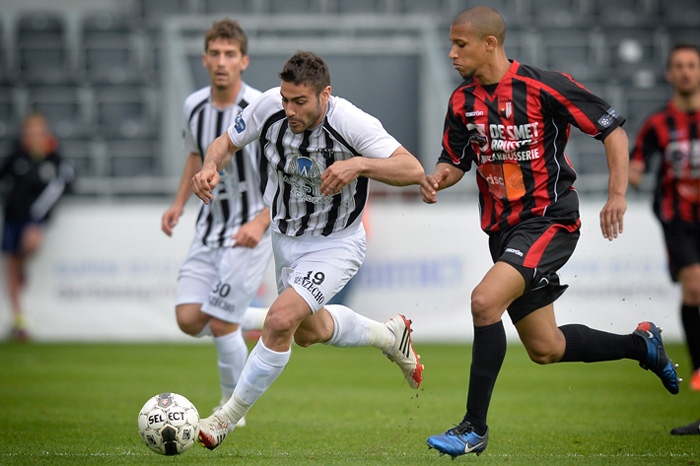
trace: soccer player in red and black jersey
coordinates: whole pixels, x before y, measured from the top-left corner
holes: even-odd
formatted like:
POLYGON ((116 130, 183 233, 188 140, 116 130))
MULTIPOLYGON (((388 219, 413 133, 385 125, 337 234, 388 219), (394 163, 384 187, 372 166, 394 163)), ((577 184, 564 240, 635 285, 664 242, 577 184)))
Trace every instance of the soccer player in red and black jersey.
POLYGON ((651 322, 642 322, 632 334, 620 335, 603 332, 578 324, 557 326, 552 303, 565 291, 556 272, 571 256, 580 234, 578 193, 573 189, 575 173, 564 152, 571 125, 602 141, 609 165, 609 195, 599 217, 603 236, 611 241, 622 232, 628 174, 628 138, 621 126, 624 120, 612 107, 565 74, 540 70, 508 59, 504 51, 505 24, 500 14, 491 8, 481 6, 465 11, 456 17, 450 28, 451 49, 449 57, 464 80, 451 96, 444 129, 442 152, 433 174, 425 177, 421 184, 422 199, 429 204, 437 202, 437 192, 456 184, 472 165, 476 165, 482 228, 487 234, 494 264, 472 292, 471 301, 474 335, 466 414, 458 426, 428 438, 428 445, 454 457, 463 454, 484 452, 488 441, 487 414, 492 391, 506 352, 506 337, 501 318, 507 310, 531 359, 540 364, 571 361, 592 362, 630 358, 656 373, 671 393, 678 393, 678 381, 675 369, 664 349, 658 328, 651 322))
MULTIPOLYGON (((695 45, 688 43, 678 43, 672 49, 667 62, 666 78, 673 88, 673 95, 666 108, 651 115, 645 122, 637 136, 630 163, 629 180, 632 185, 638 186, 650 159, 660 153, 662 161, 659 165, 654 201, 654 212, 662 224, 669 260, 669 269, 672 280, 681 283, 682 293, 681 316, 693 367, 690 385, 691 390, 700 390, 700 49, 695 45)), ((700 420, 689 425, 673 429, 672 434, 700 434, 700 420)))

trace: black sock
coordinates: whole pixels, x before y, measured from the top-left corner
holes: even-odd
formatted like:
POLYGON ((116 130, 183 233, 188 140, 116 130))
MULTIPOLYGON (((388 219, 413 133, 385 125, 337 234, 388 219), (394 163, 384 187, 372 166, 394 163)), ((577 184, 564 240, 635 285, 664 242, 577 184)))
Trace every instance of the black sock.
POLYGON ((642 338, 631 334, 619 335, 592 329, 582 324, 570 324, 559 327, 566 339, 566 349, 560 362, 592 362, 616 360, 625 358, 640 361, 646 357, 646 344, 642 338))
POLYGON ((693 306, 683 305, 681 309, 681 316, 686 340, 694 370, 700 368, 700 306, 693 306))
POLYGON ((488 410, 493 389, 507 350, 506 336, 503 324, 499 322, 486 326, 474 327, 474 336, 467 403, 467 413, 464 417, 473 425, 477 435, 483 435, 486 431, 487 426, 486 422, 488 410))

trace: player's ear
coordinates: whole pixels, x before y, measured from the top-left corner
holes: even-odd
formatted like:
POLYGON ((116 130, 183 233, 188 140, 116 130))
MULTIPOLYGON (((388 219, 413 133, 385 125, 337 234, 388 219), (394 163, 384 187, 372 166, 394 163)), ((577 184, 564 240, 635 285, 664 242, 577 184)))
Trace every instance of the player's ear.
POLYGON ((486 46, 487 50, 490 52, 494 51, 498 46, 499 45, 498 40, 495 36, 491 35, 490 35, 485 38, 486 46))
POLYGON ((250 60, 249 56, 245 55, 243 55, 241 61, 241 71, 244 71, 248 67, 250 60))
POLYGON ((331 93, 332 89, 331 86, 327 86, 321 91, 320 98, 324 101, 322 102, 326 102, 329 100, 331 93))

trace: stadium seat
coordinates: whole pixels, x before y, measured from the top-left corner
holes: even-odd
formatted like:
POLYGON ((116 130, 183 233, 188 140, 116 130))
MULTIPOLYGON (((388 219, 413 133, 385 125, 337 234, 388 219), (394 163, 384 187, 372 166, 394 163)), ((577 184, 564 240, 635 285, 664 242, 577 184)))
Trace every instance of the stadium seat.
POLYGON ((556 1, 546 0, 530 0, 530 11, 532 24, 538 26, 566 28, 575 27, 589 27, 592 23, 592 18, 590 17, 589 4, 586 0, 560 0, 556 1))
POLYGON ((80 98, 79 88, 74 87, 53 87, 33 88, 28 91, 29 104, 32 110, 41 113, 46 117, 55 135, 60 139, 82 137, 89 134, 89 125, 85 117, 87 110, 84 104, 84 100, 80 98))
POLYGON ((101 164, 95 162, 95 155, 99 152, 94 150, 95 142, 85 139, 65 139, 59 141, 59 152, 64 159, 70 162, 74 169, 77 177, 92 177, 99 176, 102 174, 96 172, 96 168, 101 164))
MULTIPOLYGON (((612 27, 627 27, 658 26, 658 13, 656 1, 642 0, 591 0, 594 19, 594 24, 607 28, 612 27)), ((673 2, 663 2, 664 4, 676 2, 673 0, 673 2)))
POLYGON ((640 28, 613 28, 605 31, 603 35, 605 57, 603 63, 605 69, 612 73, 610 77, 624 83, 631 83, 641 87, 653 87, 656 82, 663 82, 663 77, 665 65, 665 57, 668 41, 668 37, 660 31, 651 31, 640 28), (643 78, 646 74, 650 78, 643 78))
POLYGON ((119 140, 108 141, 107 145, 109 176, 118 177, 147 177, 158 174, 159 167, 157 145, 150 139, 134 140, 129 141, 119 140))
POLYGON ((98 134, 106 138, 119 138, 131 139, 152 136, 155 132, 155 117, 153 107, 146 92, 140 87, 107 87, 97 89, 95 95, 96 121, 98 134))
POLYGON ((238 14, 265 13, 264 3, 259 0, 203 0, 203 11, 207 14, 225 14, 233 18, 238 14))
POLYGON ((383 0, 336 0, 337 12, 341 14, 354 13, 379 14, 388 12, 387 2, 383 0))
POLYGON ((600 65, 602 60, 600 47, 593 36, 597 33, 586 30, 570 29, 565 30, 553 29, 543 32, 540 36, 541 46, 535 49, 543 52, 543 68, 550 70, 563 72, 570 75, 578 81, 585 81, 598 78, 601 71, 600 65))
POLYGON ((122 84, 139 82, 142 76, 139 65, 138 42, 139 34, 129 27, 127 19, 124 15, 106 12, 90 15, 85 18, 82 25, 82 57, 84 77, 87 82, 95 84, 107 83, 112 84, 122 84))
POLYGON ((70 68, 65 36, 65 26, 61 16, 42 12, 24 13, 19 19, 17 27, 17 45, 21 80, 31 84, 62 84, 71 80, 70 68))
POLYGON ((651 89, 637 89, 625 88, 625 96, 626 108, 622 110, 629 120, 624 127, 633 139, 643 123, 650 114, 665 107, 671 95, 667 86, 651 89))
POLYGON ((695 26, 695 43, 700 42, 700 39, 697 28, 700 27, 700 5, 697 0, 675 0, 671 1, 664 1, 661 8, 660 15, 662 19, 662 24, 665 24, 672 32, 676 26, 683 27, 695 26))

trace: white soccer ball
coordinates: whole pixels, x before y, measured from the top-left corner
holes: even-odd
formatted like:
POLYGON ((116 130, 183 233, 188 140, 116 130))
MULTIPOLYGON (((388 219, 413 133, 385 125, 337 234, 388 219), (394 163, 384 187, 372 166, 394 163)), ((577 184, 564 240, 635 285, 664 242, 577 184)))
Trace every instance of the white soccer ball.
POLYGON ((156 453, 167 455, 177 455, 191 448, 197 440, 199 432, 199 415, 197 409, 188 399, 181 395, 173 393, 162 393, 151 398, 145 403, 138 416, 138 427, 140 435, 146 445, 156 453))

